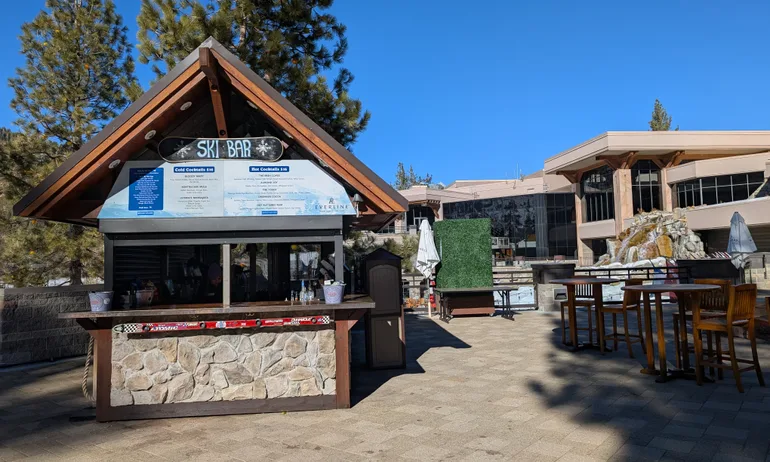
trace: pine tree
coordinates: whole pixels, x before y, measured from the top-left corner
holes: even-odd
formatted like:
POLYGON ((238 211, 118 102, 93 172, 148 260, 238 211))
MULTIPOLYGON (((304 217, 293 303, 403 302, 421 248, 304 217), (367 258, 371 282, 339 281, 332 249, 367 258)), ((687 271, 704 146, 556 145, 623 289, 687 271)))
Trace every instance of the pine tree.
POLYGON ((72 284, 81 284, 84 277, 101 277, 102 261, 102 243, 100 235, 94 230, 74 225, 15 218, 10 213, 12 204, 99 131, 142 91, 134 76, 134 64, 125 28, 112 0, 47 0, 45 8, 31 22, 23 24, 20 38, 26 62, 8 82, 15 94, 11 104, 18 116, 16 123, 19 132, 4 132, 0 140, 0 224, 3 228, 0 268, 0 280, 17 286, 44 284, 51 279, 65 278, 72 284))
POLYGON ((340 68, 331 88, 323 74, 341 63, 347 50, 346 28, 332 15, 325 12, 332 5, 333 0, 143 0, 138 18, 140 63, 152 63, 157 76, 162 76, 174 65, 186 56, 208 37, 212 36, 226 47, 338 141, 348 147, 354 143, 359 133, 365 129, 371 113, 362 111, 362 103, 347 94, 354 77, 348 69, 340 68))
MULTIPOLYGON (((651 131, 667 131, 671 130, 672 117, 668 115, 666 110, 658 99, 655 99, 654 107, 649 125, 651 131)), ((675 130, 676 131, 680 130, 679 129, 678 125, 675 130)))
POLYGON ((395 183, 393 183, 393 187, 398 190, 404 190, 416 185, 424 184, 428 185, 432 184, 433 178, 431 174, 427 174, 424 176, 418 176, 414 171, 413 166, 410 165, 409 172, 406 171, 403 163, 399 162, 397 167, 395 183))

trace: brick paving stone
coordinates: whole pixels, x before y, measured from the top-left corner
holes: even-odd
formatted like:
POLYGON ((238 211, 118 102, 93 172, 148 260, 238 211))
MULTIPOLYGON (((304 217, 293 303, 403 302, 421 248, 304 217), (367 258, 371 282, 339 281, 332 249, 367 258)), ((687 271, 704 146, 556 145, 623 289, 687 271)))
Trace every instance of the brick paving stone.
POLYGON ((711 425, 706 430, 705 434, 710 436, 717 437, 721 439, 726 439, 745 440, 747 437, 749 432, 747 430, 711 425))
POLYGON ((563 456, 570 450, 570 446, 542 441, 538 441, 527 448, 526 451, 545 456, 555 457, 558 458, 563 456))
POLYGON ((697 438, 702 436, 704 432, 703 428, 690 427, 678 425, 670 424, 663 428, 663 434, 672 435, 683 436, 697 438))
MULTIPOLYGON (((191 418, 98 424, 90 420, 70 420, 70 416, 90 414, 78 388, 83 358, 21 369, 0 369, 0 462, 7 460, 185 460, 398 460, 515 460, 519 461, 666 460, 706 461, 718 455, 726 460, 765 460, 769 462, 770 390, 758 386, 754 377, 744 373, 746 393, 739 394, 729 373, 722 382, 700 386, 685 380, 656 385, 653 377, 638 374, 644 357, 635 346, 636 360, 629 359, 623 350, 602 356, 592 351, 572 353, 561 347, 558 317, 538 312, 517 314, 515 323, 499 318, 454 318, 449 325, 409 313, 406 320, 408 367, 404 372, 354 370, 353 381, 366 384, 367 394, 355 395, 352 409, 299 413, 191 418)), ((770 364, 770 344, 759 342, 760 362, 770 364)))
POLYGON ((695 445, 695 442, 661 437, 655 437, 649 444, 649 446, 667 451, 672 451, 680 453, 690 453, 695 445))
POLYGON ((656 461, 661 459, 666 451, 660 449, 634 445, 630 444, 626 444, 620 448, 614 456, 620 460, 649 460, 656 461))

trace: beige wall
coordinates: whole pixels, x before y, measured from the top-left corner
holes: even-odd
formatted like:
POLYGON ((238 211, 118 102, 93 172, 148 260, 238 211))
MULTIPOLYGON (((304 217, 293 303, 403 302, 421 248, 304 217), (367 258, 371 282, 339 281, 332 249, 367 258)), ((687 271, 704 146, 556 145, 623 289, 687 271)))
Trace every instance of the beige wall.
POLYGON ((770 161, 770 152, 760 154, 740 156, 725 158, 695 161, 682 165, 665 169, 666 173, 666 181, 669 185, 697 178, 701 178, 732 174, 747 173, 761 171, 765 172, 770 161))
POLYGON ((614 171, 613 176, 613 192, 615 203, 615 231, 614 235, 620 234, 623 230, 622 225, 624 220, 628 218, 633 217, 634 213, 633 207, 632 188, 631 173, 630 169, 619 169, 614 171))
POLYGON ((703 206, 684 210, 687 220, 688 226, 694 230, 701 230, 729 228, 731 219, 734 212, 739 212, 749 226, 762 225, 766 225, 770 224, 770 197, 754 199, 707 206, 703 206))
POLYGON ((581 223, 577 228, 579 239, 603 239, 613 237, 617 235, 616 230, 616 224, 615 220, 604 220, 585 223, 581 223))

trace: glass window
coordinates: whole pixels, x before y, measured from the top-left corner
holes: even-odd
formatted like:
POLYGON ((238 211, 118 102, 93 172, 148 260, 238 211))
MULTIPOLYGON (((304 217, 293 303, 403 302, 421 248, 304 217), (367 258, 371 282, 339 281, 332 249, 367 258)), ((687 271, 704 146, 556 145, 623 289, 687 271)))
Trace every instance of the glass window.
POLYGON ((703 205, 712 205, 717 204, 717 195, 715 187, 711 187, 707 188, 703 188, 702 191, 703 205))
MULTIPOLYGON (((701 181, 702 187, 712 187, 716 186, 716 177, 710 177, 706 178, 703 178, 699 181, 701 181)), ((696 181, 698 180, 693 180, 696 181)))
POLYGON ((632 183, 632 190, 634 213, 641 211, 649 212, 654 209, 660 209, 660 169, 655 163, 649 160, 642 160, 637 162, 631 169, 632 183))
POLYGON ((760 184, 764 182, 764 173, 762 172, 753 172, 748 174, 748 179, 749 183, 755 183, 760 184))
POLYGON ((730 186, 731 184, 731 176, 729 175, 724 175, 726 176, 722 176, 716 177, 718 187, 719 186, 730 186))
POLYGON ((614 205, 612 175, 612 171, 609 167, 605 166, 585 173, 581 182, 581 187, 586 208, 585 213, 585 221, 588 222, 612 219, 614 218, 614 205))
POLYGON ((733 201, 745 200, 748 199, 749 195, 748 185, 744 184, 739 185, 733 185, 733 201))
POLYGON ((717 188, 717 199, 718 203, 725 203, 732 202, 732 186, 723 186, 717 188))

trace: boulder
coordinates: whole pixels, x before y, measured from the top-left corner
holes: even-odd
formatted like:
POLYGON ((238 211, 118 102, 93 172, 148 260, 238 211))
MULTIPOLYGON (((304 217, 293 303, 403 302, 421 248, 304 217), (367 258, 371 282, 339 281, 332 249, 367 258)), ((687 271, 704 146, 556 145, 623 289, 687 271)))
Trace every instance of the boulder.
POLYGON ((200 361, 201 355, 199 349, 190 343, 184 342, 179 345, 178 350, 178 363, 184 370, 190 373, 194 373, 196 370, 200 361))
POLYGON ((178 339, 173 337, 169 338, 164 338, 159 340, 158 344, 158 348, 161 352, 166 358, 166 360, 170 363, 177 361, 177 353, 178 339))
POLYGON ((190 398, 192 395, 194 388, 194 384, 193 375, 189 373, 183 373, 173 378, 168 384, 168 402, 181 402, 190 398))
POLYGON ((142 372, 133 372, 126 377, 125 384, 126 388, 131 391, 139 391, 148 390, 153 384, 152 380, 146 373, 142 372))
POLYGON ((120 389, 112 389, 110 393, 110 401, 112 406, 124 406, 133 404, 133 397, 130 391, 124 388, 120 389))
POLYGON ((229 387, 222 390, 222 399, 226 401, 237 400, 252 399, 253 393, 253 386, 252 382, 247 384, 243 384, 235 385, 229 387))
POLYGON ((673 244, 672 239, 666 235, 662 235, 657 237, 655 242, 660 256, 666 257, 670 258, 673 257, 673 244))
POLYGON ((225 373, 221 370, 216 370, 211 373, 211 378, 210 383, 217 389, 223 389, 229 387, 225 373))
POLYGON ((229 363, 216 367, 220 370, 224 371, 227 381, 231 385, 239 385, 253 382, 254 377, 243 365, 235 363, 229 363))
POLYGON ((307 340, 297 334, 293 334, 286 342, 284 348, 284 354, 288 357, 295 358, 306 352, 307 344, 307 340))
POLYGON ((285 374, 281 374, 273 377, 268 377, 265 381, 267 394, 267 398, 275 398, 280 397, 287 393, 289 384, 288 379, 285 374))
POLYGON ((317 335, 319 352, 325 354, 334 354, 336 346, 335 333, 334 329, 325 329, 320 331, 319 331, 317 335))
POLYGON ((153 374, 162 370, 164 370, 168 367, 168 363, 165 356, 158 350, 157 349, 146 352, 144 355, 143 360, 144 368, 149 374, 153 374))
POLYGON ((253 399, 267 399, 267 390, 265 381, 261 378, 257 378, 253 383, 253 399))
POLYGON ((143 353, 138 352, 127 355, 122 361, 122 364, 125 368, 133 370, 140 370, 144 368, 143 361, 143 353))

